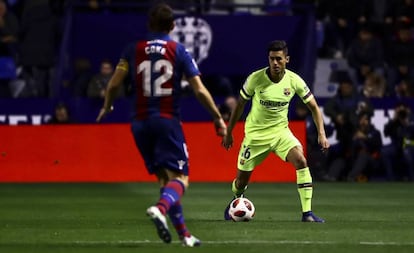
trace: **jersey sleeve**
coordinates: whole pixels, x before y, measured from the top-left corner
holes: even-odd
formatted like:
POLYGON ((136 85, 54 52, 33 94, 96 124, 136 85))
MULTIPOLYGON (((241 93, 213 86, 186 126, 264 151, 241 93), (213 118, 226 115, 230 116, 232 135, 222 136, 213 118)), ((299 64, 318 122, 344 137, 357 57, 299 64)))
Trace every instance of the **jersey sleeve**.
POLYGON ((313 95, 308 86, 302 78, 297 75, 296 74, 295 82, 294 82, 296 94, 298 95, 305 104, 309 102, 313 97, 313 95))
POLYGON ((130 57, 133 55, 134 45, 134 43, 129 43, 124 49, 121 54, 120 59, 118 63, 116 68, 119 69, 123 69, 121 70, 128 71, 129 69, 129 64, 131 61, 130 57))
POLYGON ((252 79, 252 75, 249 75, 245 81, 241 89, 240 88, 240 93, 241 97, 242 97, 247 100, 251 100, 254 94, 254 89, 252 79))
POLYGON ((188 51, 183 45, 179 44, 178 44, 177 48, 177 52, 181 57, 184 69, 184 73, 187 78, 190 78, 201 74, 199 70, 198 66, 194 59, 188 51))

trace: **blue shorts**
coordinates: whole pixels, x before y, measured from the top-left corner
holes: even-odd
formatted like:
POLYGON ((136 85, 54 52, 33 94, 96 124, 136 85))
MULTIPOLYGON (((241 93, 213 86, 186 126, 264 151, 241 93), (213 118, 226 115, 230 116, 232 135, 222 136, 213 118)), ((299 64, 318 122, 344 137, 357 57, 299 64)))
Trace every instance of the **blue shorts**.
POLYGON ((147 169, 150 174, 154 174, 160 169, 167 169, 179 172, 185 175, 188 175, 188 153, 184 135, 181 123, 178 119, 172 118, 172 119, 156 117, 140 121, 132 121, 131 128, 136 145, 145 163, 147 169))

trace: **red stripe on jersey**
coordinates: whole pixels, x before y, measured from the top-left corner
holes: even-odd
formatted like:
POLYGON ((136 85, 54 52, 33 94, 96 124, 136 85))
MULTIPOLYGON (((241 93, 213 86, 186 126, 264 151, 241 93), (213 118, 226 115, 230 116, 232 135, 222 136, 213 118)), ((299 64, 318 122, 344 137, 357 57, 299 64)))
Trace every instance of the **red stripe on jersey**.
POLYGON ((148 41, 141 41, 136 44, 135 61, 135 66, 136 94, 137 98, 136 103, 136 119, 141 120, 153 116, 157 116, 171 118, 178 115, 178 99, 180 92, 180 81, 176 79, 175 71, 177 42, 169 41, 165 44, 153 43, 149 44, 148 41), (166 64, 160 60, 168 61, 171 64, 166 64), (166 75, 170 77, 168 80, 165 80, 166 75), (166 51, 160 49, 161 45, 166 51))

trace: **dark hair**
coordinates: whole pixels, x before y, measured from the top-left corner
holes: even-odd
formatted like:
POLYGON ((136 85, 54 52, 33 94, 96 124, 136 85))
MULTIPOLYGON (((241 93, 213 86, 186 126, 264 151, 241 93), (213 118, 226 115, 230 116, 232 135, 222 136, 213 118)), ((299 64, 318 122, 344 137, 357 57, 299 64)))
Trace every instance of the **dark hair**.
POLYGON ((168 5, 164 3, 160 3, 155 5, 149 10, 148 17, 148 26, 151 31, 156 32, 169 32, 173 29, 174 25, 174 19, 173 12, 172 8, 168 5))
POLYGON ((281 40, 277 40, 270 42, 268 46, 268 52, 273 51, 283 51, 285 55, 288 55, 288 50, 287 43, 285 41, 281 40))

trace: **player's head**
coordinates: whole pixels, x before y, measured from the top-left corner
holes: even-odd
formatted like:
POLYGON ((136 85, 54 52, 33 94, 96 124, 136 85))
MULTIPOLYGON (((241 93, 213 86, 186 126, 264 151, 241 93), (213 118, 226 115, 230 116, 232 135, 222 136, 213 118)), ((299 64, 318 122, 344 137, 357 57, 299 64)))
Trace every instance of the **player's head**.
POLYGON ((288 53, 288 49, 287 44, 285 41, 281 40, 273 40, 275 41, 271 41, 268 46, 268 51, 269 53, 273 51, 282 51, 287 57, 288 53))
POLYGON ((269 66, 272 74, 276 74, 282 72, 284 72, 287 63, 289 62, 288 49, 287 45, 285 41, 277 40, 270 42, 268 48, 268 54, 269 66))
POLYGON ((174 27, 174 17, 172 8, 168 5, 164 3, 159 3, 155 5, 149 10, 148 19, 148 26, 150 31, 154 32, 158 32, 169 33, 174 27))

